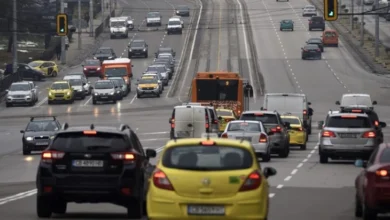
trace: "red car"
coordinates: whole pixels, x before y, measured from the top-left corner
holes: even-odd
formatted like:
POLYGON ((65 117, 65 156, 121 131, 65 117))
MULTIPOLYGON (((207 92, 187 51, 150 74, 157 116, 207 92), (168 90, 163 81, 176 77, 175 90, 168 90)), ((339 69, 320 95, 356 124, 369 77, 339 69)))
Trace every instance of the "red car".
POLYGON ((83 65, 83 72, 86 77, 93 76, 98 76, 100 77, 102 73, 101 70, 101 64, 99 60, 93 59, 89 59, 88 61, 87 59, 83 65))
POLYGON ((355 166, 365 168, 358 176, 355 181, 356 194, 355 201, 355 217, 363 217, 363 220, 376 220, 378 213, 390 213, 390 144, 386 143, 383 143, 373 152, 370 158, 367 162, 360 160, 355 161, 355 166))

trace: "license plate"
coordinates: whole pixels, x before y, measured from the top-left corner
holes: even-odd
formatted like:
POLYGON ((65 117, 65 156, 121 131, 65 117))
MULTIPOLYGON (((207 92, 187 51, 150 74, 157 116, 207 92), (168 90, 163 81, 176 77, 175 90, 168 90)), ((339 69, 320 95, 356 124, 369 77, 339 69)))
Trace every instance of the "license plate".
POLYGON ((193 205, 189 205, 187 209, 189 215, 225 215, 225 207, 223 206, 209 206, 193 205))
POLYGON ((100 98, 104 99, 109 98, 107 96, 103 96, 100 98))
POLYGON ((252 137, 236 137, 236 139, 240 139, 241 141, 241 139, 249 141, 252 141, 252 137))
POLYGON ((357 138, 357 134, 351 134, 345 133, 347 134, 340 134, 338 135, 342 138, 357 138))
POLYGON ((176 134, 176 136, 180 138, 181 137, 189 137, 190 136, 190 132, 188 131, 177 131, 176 134))
POLYGON ((89 72, 93 73, 97 72, 95 70, 90 70, 89 72))
POLYGON ((99 160, 74 160, 73 162, 73 166, 76 167, 103 167, 103 161, 99 160))
POLYGON ((41 145, 39 146, 47 145, 50 143, 48 142, 37 142, 36 145, 41 145))

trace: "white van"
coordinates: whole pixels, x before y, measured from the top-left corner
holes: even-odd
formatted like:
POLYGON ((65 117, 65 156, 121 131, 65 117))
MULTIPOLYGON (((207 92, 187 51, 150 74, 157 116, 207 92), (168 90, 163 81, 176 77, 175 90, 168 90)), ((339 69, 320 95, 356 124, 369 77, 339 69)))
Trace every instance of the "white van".
POLYGON ((178 138, 201 138, 204 133, 210 133, 210 124, 207 118, 211 118, 209 116, 208 110, 205 106, 191 105, 183 105, 174 107, 171 118, 169 118, 169 122, 171 126, 171 130, 170 135, 171 139, 178 138))
POLYGON ((128 20, 129 22, 128 17, 114 17, 110 18, 110 26, 109 24, 110 30, 110 35, 111 39, 115 38, 116 37, 128 38, 129 29, 127 28, 129 27, 128 20))
POLYGON ((183 28, 184 28, 184 24, 180 17, 173 17, 168 20, 167 29, 167 33, 168 35, 176 33, 181 34, 182 34, 183 28))

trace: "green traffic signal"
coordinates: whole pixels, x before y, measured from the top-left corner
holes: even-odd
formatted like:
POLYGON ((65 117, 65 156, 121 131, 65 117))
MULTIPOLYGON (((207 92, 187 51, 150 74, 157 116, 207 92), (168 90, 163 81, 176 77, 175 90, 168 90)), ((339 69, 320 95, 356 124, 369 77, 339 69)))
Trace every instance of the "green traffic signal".
POLYGON ((331 17, 335 16, 334 15, 333 11, 330 11, 328 15, 331 17))

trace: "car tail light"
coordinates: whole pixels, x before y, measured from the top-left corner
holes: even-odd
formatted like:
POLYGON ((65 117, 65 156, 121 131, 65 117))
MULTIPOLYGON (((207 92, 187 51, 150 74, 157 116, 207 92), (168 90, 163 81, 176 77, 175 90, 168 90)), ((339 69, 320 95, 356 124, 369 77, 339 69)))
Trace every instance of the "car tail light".
POLYGON ((212 123, 214 124, 218 124, 219 121, 215 119, 214 119, 212 123))
POLYGON ((221 136, 221 138, 228 138, 228 137, 227 133, 223 133, 221 136))
POLYGON ((259 140, 260 143, 266 143, 267 141, 267 136, 265 134, 261 133, 259 140))
POLYGON ((361 113, 363 111, 360 109, 354 109, 353 108, 352 113, 361 113))
POLYGON ((309 51, 305 49, 302 51, 307 52, 309 51))
POLYGON ((158 169, 157 168, 153 174, 153 184, 158 188, 168 190, 174 190, 174 189, 168 178, 164 172, 158 169))
POLYGON ((225 119, 223 120, 227 123, 235 119, 228 118, 230 119, 225 119))
POLYGON ((272 132, 275 133, 281 133, 282 132, 282 128, 279 126, 276 127, 271 129, 272 132))
POLYGON ((262 180, 262 178, 258 171, 253 171, 247 178, 241 187, 239 191, 241 192, 245 191, 254 190, 258 188, 261 184, 262 180))
POLYGON ((303 110, 303 114, 306 115, 307 115, 307 110, 303 110))
POLYGON ((205 122, 205 126, 207 133, 209 130, 209 119, 207 115, 205 117, 206 124, 205 122))
POLYGON ((111 153, 111 157, 115 160, 121 160, 125 163, 130 163, 134 162, 136 158, 135 155, 135 154, 127 152, 123 152, 119 153, 111 153))
POLYGON ((366 132, 361 136, 364 138, 375 138, 376 136, 375 132, 372 131, 368 131, 366 132))
POLYGON ((174 129, 175 127, 175 120, 173 117, 171 120, 171 128, 174 129))
POLYGON ((309 24, 312 24, 312 21, 309 21, 309 24))
POLYGON ((325 131, 327 130, 323 131, 322 130, 322 135, 320 136, 325 137, 336 137, 335 133, 331 131, 325 131))
POLYGON ((65 155, 65 153, 64 152, 56 151, 43 151, 41 155, 41 158, 42 162, 48 163, 52 163, 54 161, 52 160, 62 159, 65 155))
POLYGON ((321 50, 319 49, 316 50, 319 52, 321 52, 321 50))
POLYGON ((375 180, 378 181, 384 181, 388 182, 389 181, 390 173, 388 170, 381 168, 379 168, 375 173, 375 178, 376 176, 375 180))

